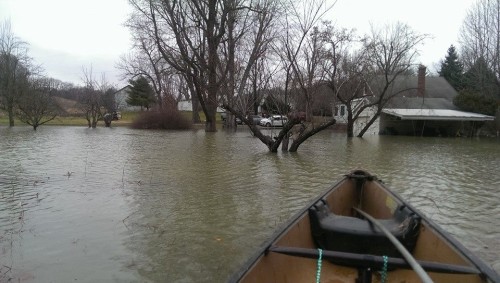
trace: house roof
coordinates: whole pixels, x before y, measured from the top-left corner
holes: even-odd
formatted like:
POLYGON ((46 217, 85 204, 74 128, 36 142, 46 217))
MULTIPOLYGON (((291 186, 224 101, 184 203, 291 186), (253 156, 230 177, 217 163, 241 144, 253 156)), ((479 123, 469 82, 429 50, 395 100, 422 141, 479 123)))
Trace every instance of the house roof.
POLYGON ((458 94, 456 90, 442 77, 425 77, 425 91, 423 97, 418 96, 417 91, 418 84, 417 80, 417 76, 410 76, 398 78, 395 84, 395 89, 408 89, 392 99, 386 104, 385 108, 396 108, 419 109, 444 109, 459 110, 453 103, 453 100, 458 94))
POLYGON ((402 120, 430 120, 453 121, 493 121, 495 117, 486 115, 468 112, 446 109, 405 109, 391 108, 387 108, 382 110, 382 112, 391 115, 398 117, 402 120))
POLYGON ((458 108, 453 104, 452 100, 445 98, 440 98, 418 97, 395 97, 388 102, 384 108, 395 108, 418 109, 443 109, 458 110, 458 108))
POLYGON ((131 86, 129 85, 127 85, 123 87, 116 91, 115 94, 123 91, 123 90, 131 88, 131 86))

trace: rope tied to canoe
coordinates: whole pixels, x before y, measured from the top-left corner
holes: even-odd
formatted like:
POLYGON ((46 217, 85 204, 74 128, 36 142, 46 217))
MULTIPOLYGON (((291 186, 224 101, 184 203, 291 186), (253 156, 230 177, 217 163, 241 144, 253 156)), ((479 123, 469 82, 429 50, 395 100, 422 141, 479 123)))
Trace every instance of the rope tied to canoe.
POLYGON ((387 278, 387 270, 388 262, 388 258, 385 254, 383 257, 383 266, 381 274, 381 283, 385 283, 387 278))
POLYGON ((322 264, 322 249, 318 249, 319 254, 317 264, 316 281, 316 283, 320 283, 321 270, 322 264))

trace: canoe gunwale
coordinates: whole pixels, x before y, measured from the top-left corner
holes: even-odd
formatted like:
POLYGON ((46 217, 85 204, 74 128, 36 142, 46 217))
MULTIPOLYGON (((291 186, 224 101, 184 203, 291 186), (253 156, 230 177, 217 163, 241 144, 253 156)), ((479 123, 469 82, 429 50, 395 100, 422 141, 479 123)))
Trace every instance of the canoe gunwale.
POLYGON ((260 245, 256 252, 239 268, 237 272, 233 273, 227 282, 238 282, 258 262, 261 257, 266 255, 275 242, 276 242, 292 228, 294 224, 298 222, 308 211, 310 207, 336 190, 345 182, 350 179, 359 179, 364 177, 369 181, 375 182, 384 190, 395 199, 403 204, 420 217, 423 222, 431 229, 440 236, 469 262, 470 266, 474 267, 480 272, 479 276, 485 280, 489 279, 492 282, 500 282, 500 275, 489 266, 482 260, 475 255, 459 242, 455 238, 420 211, 407 202, 397 193, 387 187, 383 181, 365 171, 360 170, 356 170, 346 175, 312 200, 278 228, 267 241, 260 245))
POLYGON ((426 223, 428 227, 434 230, 438 234, 442 237, 454 248, 463 256, 468 260, 470 264, 477 268, 481 273, 479 276, 490 279, 493 282, 500 282, 500 275, 497 273, 481 259, 471 252, 462 244, 449 233, 443 229, 419 210, 407 202, 397 193, 387 187, 381 180, 377 180, 380 186, 386 190, 387 192, 400 201, 411 210, 421 217, 422 221, 426 223))
POLYGON ((271 236, 269 240, 265 241, 258 249, 256 253, 248 259, 240 269, 229 278, 228 282, 238 282, 242 277, 258 260, 261 256, 267 254, 269 249, 281 236, 286 234, 291 227, 308 211, 308 209, 331 192, 338 188, 342 183, 348 179, 347 175, 337 182, 311 201, 304 207, 297 212, 287 221, 281 225, 279 227, 271 236))
MULTIPOLYGON (((384 268, 385 261, 387 261, 387 268, 390 269, 394 268, 411 269, 412 268, 407 261, 401 258, 391 257, 385 258, 382 256, 363 254, 323 250, 322 253, 322 258, 332 261, 336 264, 353 267, 354 268, 370 268, 371 270, 380 271, 384 268)), ((427 272, 431 272, 455 274, 480 274, 480 271, 475 268, 468 266, 458 265, 427 261, 418 260, 418 262, 427 272)), ((308 258, 317 259, 319 254, 318 249, 312 249, 292 247, 274 246, 269 247, 270 252, 280 253, 292 256, 296 256, 308 258)))

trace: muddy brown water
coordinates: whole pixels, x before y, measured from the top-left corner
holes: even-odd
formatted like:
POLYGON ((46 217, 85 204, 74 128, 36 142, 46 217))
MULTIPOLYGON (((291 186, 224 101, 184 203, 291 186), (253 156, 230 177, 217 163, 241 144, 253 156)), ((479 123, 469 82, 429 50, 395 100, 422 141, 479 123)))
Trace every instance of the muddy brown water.
POLYGON ((348 139, 342 134, 326 131, 317 135, 301 146, 296 154, 285 153, 269 154, 263 144, 242 127, 235 132, 206 133, 202 130, 180 132, 145 131, 122 128, 97 128, 46 126, 35 132, 29 127, 0 128, 0 282, 224 282, 275 230, 313 198, 352 169, 363 168, 374 174, 462 242, 467 247, 499 271, 500 267, 500 209, 498 196, 500 187, 500 139, 460 139, 368 136, 362 139, 348 139))

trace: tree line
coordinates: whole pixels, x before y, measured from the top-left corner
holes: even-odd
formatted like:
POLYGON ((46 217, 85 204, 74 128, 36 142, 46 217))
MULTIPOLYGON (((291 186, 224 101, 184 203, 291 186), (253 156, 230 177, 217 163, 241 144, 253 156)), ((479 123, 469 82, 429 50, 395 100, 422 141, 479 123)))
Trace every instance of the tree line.
MULTIPOLYGON (((399 22, 382 26, 373 26, 367 34, 361 35, 327 21, 324 16, 335 7, 324 0, 308 1, 246 0, 168 1, 128 0, 134 10, 127 23, 133 37, 132 53, 123 56, 117 66, 135 89, 127 101, 146 108, 169 109, 183 98, 193 101, 192 122, 200 122, 199 111, 205 115, 205 131, 210 132, 216 131, 216 115, 218 106, 227 110, 229 127, 233 127, 236 116, 273 152, 281 145, 283 149, 295 151, 301 143, 319 131, 336 123, 332 118, 319 123, 314 121, 312 113, 327 101, 347 105, 347 135, 352 138, 354 123, 366 109, 374 109, 372 117, 357 135, 361 137, 376 120, 385 105, 395 96, 407 90, 395 87, 395 83, 399 78, 415 74, 418 64, 419 48, 429 36, 417 32, 407 25, 399 22), (277 114, 305 113, 306 123, 292 114, 287 125, 275 138, 265 135, 246 118, 247 114, 257 114, 258 107, 263 105, 277 114), (359 104, 359 100, 369 95, 371 99, 359 104), (292 146, 288 148, 288 139, 292 136, 292 146), (326 87, 331 97, 324 98, 326 87)), ((498 47, 499 2, 479 0, 469 11, 463 25, 460 38, 462 50, 461 61, 454 62, 456 54, 448 54, 439 71, 461 94, 456 102, 463 110, 473 104, 499 105, 490 101, 478 102, 485 93, 498 93, 500 63, 498 47), (459 64, 459 71, 448 76, 447 67, 459 64)), ((29 108, 19 106, 23 93, 50 93, 63 87, 29 83, 37 92, 21 88, 24 82, 43 77, 26 54, 25 44, 3 28, 2 33, 0 102, 13 126, 13 116, 29 108)), ((89 127, 94 127, 113 106, 106 106, 105 98, 111 87, 104 78, 95 79, 91 69, 83 69, 83 86, 80 101, 84 106, 89 127)))
MULTIPOLYGON (((408 74, 415 70, 418 48, 428 36, 416 32, 406 24, 396 23, 381 27, 372 27, 371 33, 361 36, 350 30, 339 27, 325 20, 325 15, 333 6, 324 1, 228 0, 186 1, 164 1, 130 0, 134 12, 127 23, 134 38, 133 53, 123 57, 120 66, 131 77, 146 76, 152 83, 159 98, 168 96, 179 97, 179 92, 173 86, 184 90, 193 101, 193 122, 199 121, 197 106, 206 114, 205 131, 210 132, 216 131, 216 111, 221 105, 228 113, 228 123, 234 123, 233 117, 237 117, 274 153, 281 144, 283 150, 296 151, 300 144, 316 133, 334 124, 336 120, 330 119, 318 124, 312 119, 314 106, 326 86, 336 100, 348 105, 348 135, 353 136, 353 124, 363 110, 374 105, 377 116, 392 95, 391 86, 398 77, 408 74), (306 123, 293 115, 277 136, 273 137, 263 134, 261 130, 246 119, 246 114, 255 114, 262 101, 275 101, 286 106, 282 107, 293 113, 305 111, 306 123), (366 94, 367 88, 376 99, 355 109, 352 105, 355 100, 366 94), (287 140, 293 136, 290 147, 287 140)), ((375 116, 358 135, 362 136, 375 120, 375 116)), ((275 113, 286 115, 290 113, 275 113)))
POLYGON ((106 114, 116 109, 115 101, 113 95, 117 89, 109 83, 104 76, 98 80, 92 72, 92 67, 82 69, 82 78, 83 86, 76 86, 45 75, 43 68, 35 63, 28 53, 28 44, 14 34, 9 21, 4 21, 0 27, 0 109, 7 113, 10 128, 14 126, 16 118, 23 123, 30 125, 35 130, 41 125, 53 120, 58 116, 64 114, 64 110, 55 101, 56 97, 62 97, 78 101, 77 107, 82 112, 88 123, 89 127, 95 128, 98 122, 105 119, 106 114))
POLYGON ((40 68, 34 64, 27 52, 27 44, 15 36, 12 32, 10 23, 6 21, 0 27, 0 107, 7 112, 9 121, 9 126, 14 126, 14 118, 17 116, 21 121, 30 125, 36 130, 37 127, 55 118, 57 114, 57 109, 55 109, 51 103, 48 103, 51 93, 55 86, 55 81, 42 76, 40 68))
POLYGON ((445 58, 441 63, 441 68, 438 74, 445 78, 459 93, 454 102, 456 106, 465 111, 480 113, 488 115, 495 115, 499 109, 500 103, 500 10, 500 2, 482 0, 477 2, 468 10, 461 29, 459 38, 461 45, 461 57, 455 46, 451 45, 447 52, 445 58))
MULTIPOLYGON (((335 7, 326 1, 226 0, 194 1, 167 1, 129 0, 134 12, 127 23, 134 38, 133 52, 123 57, 120 66, 129 77, 144 76, 153 84, 160 102, 162 97, 189 98, 193 101, 193 122, 199 122, 198 105, 206 116, 205 131, 216 131, 215 118, 217 106, 222 106, 232 115, 243 121, 255 135, 273 151, 292 134, 284 133, 273 138, 263 135, 258 128, 245 118, 247 114, 256 114, 259 104, 286 115, 290 112, 306 112, 307 129, 295 136, 293 150, 312 133, 336 122, 328 121, 322 125, 314 125, 312 115, 325 88, 329 88, 332 102, 347 105, 347 136, 354 137, 353 124, 365 110, 374 108, 373 115, 357 135, 361 137, 376 120, 389 100, 410 89, 395 85, 400 78, 415 74, 418 67, 419 48, 429 36, 418 33, 406 24, 396 23, 373 27, 368 34, 361 35, 333 24, 325 19, 326 12, 335 7), (361 103, 360 99, 367 96, 372 98, 361 103), (269 102, 276 103, 275 107, 269 106, 269 102)), ((498 1, 479 0, 470 9, 464 21, 460 35, 464 70, 457 78, 462 86, 455 86, 460 93, 455 102, 463 110, 486 113, 470 105, 488 105, 490 115, 499 105, 493 98, 499 94, 497 87, 500 76, 499 42, 500 10, 498 1)), ((293 131, 295 124, 302 123, 297 119, 289 119, 290 127, 284 127, 282 131, 293 131)), ((446 60, 438 73, 454 84, 446 74, 446 60)), ((234 119, 230 116, 226 121, 234 124, 234 119)))

